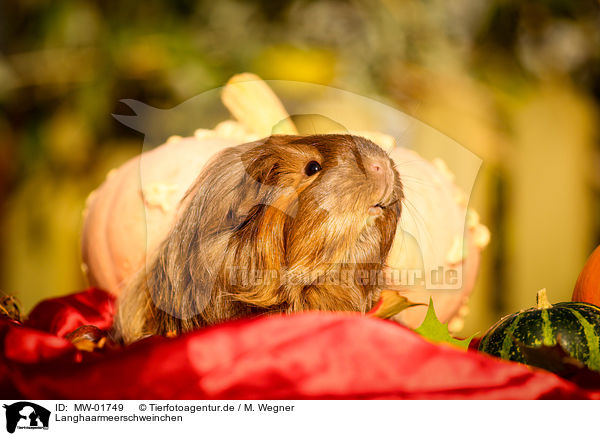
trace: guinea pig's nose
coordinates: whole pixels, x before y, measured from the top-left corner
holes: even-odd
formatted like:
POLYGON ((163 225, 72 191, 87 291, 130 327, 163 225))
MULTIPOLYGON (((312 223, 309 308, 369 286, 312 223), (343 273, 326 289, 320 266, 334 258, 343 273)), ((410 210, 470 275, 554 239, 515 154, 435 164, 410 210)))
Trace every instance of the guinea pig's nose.
POLYGON ((373 159, 368 161, 365 167, 370 179, 378 188, 376 192, 374 193, 376 197, 376 202, 378 202, 388 195, 393 183, 393 173, 390 162, 388 162, 384 159, 373 159))
POLYGON ((370 176, 382 181, 386 183, 390 181, 391 176, 393 180, 393 175, 390 163, 385 161, 384 159, 375 159, 368 162, 366 166, 366 170, 370 173, 370 176))
POLYGON ((382 177, 386 178, 390 176, 391 172, 391 167, 390 163, 385 160, 387 159, 376 158, 372 158, 367 160, 366 165, 365 164, 366 169, 371 175, 379 178, 382 177))
POLYGON ((380 163, 376 162, 372 163, 371 163, 370 167, 372 172, 377 173, 382 173, 383 171, 383 167, 380 163))

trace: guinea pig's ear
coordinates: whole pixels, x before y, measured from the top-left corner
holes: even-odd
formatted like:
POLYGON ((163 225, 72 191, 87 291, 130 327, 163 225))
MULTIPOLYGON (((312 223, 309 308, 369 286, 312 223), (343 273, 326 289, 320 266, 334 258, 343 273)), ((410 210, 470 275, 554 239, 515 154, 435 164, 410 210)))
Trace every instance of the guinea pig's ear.
POLYGON ((248 178, 260 184, 269 185, 276 185, 279 167, 279 162, 283 159, 286 154, 285 150, 288 144, 299 136, 287 135, 276 135, 264 139, 263 142, 249 148, 240 155, 240 159, 245 169, 248 178))

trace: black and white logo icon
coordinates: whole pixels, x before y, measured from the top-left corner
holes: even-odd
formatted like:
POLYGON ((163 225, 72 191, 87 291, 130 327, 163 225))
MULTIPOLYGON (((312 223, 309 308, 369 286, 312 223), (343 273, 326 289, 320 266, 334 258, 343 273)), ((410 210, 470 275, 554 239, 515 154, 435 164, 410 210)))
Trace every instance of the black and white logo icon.
POLYGON ((6 428, 9 433, 14 433, 16 429, 25 429, 29 430, 34 429, 48 429, 49 421, 51 412, 43 407, 31 402, 22 401, 7 405, 2 405, 6 410, 6 428))

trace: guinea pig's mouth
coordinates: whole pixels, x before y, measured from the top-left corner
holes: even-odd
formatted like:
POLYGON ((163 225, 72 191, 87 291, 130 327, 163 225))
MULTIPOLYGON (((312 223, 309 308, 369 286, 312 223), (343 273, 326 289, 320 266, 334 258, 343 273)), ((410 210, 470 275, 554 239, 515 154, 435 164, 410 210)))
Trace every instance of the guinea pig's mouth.
POLYGON ((373 205, 368 208, 368 215, 371 217, 370 220, 382 216, 385 210, 397 203, 400 200, 394 199, 396 200, 388 201, 380 201, 380 202, 373 205))
POLYGON ((380 203, 374 205, 369 207, 368 212, 369 216, 375 217, 380 215, 384 212, 383 211, 387 206, 384 205, 380 203))
POLYGON ((397 199, 390 202, 380 202, 370 207, 375 208, 379 208, 383 210, 384 210, 389 207, 392 206, 398 202, 398 200, 397 199))

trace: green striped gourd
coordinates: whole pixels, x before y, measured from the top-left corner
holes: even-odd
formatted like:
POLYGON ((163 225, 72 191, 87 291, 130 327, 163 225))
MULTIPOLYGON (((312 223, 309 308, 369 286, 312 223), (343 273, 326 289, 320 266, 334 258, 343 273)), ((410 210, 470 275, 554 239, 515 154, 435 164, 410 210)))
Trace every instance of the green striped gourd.
POLYGON ((524 363, 528 363, 520 350, 517 341, 524 345, 534 347, 544 345, 549 346, 556 345, 558 338, 562 347, 573 357, 584 363, 593 370, 600 371, 600 307, 588 303, 578 302, 570 302, 558 303, 553 305, 548 302, 545 288, 538 292, 536 306, 504 317, 489 329, 480 342, 479 350, 503 359, 524 363))

